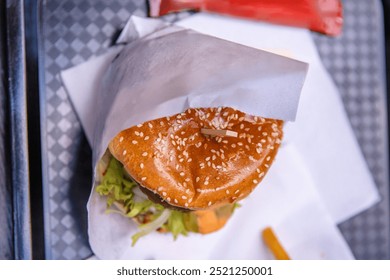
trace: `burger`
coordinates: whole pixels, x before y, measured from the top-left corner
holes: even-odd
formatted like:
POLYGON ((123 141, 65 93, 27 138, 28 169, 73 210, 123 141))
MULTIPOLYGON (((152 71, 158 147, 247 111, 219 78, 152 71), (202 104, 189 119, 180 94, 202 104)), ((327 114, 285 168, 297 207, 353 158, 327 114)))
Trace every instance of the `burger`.
POLYGON ((175 239, 178 235, 186 235, 190 232, 205 234, 219 230, 226 224, 238 206, 238 202, 248 196, 263 179, 270 167, 277 153, 283 134, 283 121, 250 115, 229 107, 219 107, 217 108, 191 108, 178 114, 145 122, 121 131, 111 141, 106 153, 100 161, 98 170, 99 182, 96 191, 107 199, 107 212, 118 213, 127 217, 138 224, 138 232, 133 235, 133 245, 141 237, 151 232, 171 233, 175 239))

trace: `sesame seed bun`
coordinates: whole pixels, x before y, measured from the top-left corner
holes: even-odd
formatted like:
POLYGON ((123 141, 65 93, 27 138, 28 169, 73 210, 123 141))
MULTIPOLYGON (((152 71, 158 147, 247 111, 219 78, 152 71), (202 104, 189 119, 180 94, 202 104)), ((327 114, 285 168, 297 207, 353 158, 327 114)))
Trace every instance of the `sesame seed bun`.
POLYGON ((189 109, 182 113, 172 116, 149 121, 125 130, 116 135, 109 145, 109 149, 112 155, 123 164, 129 175, 143 187, 159 197, 160 202, 176 207, 192 210, 205 209, 237 201, 245 197, 261 182, 273 161, 281 142, 283 121, 250 116, 237 110, 227 107, 213 108, 189 109), (202 128, 220 129, 233 131, 238 133, 237 137, 222 136, 212 137, 200 133, 202 128))

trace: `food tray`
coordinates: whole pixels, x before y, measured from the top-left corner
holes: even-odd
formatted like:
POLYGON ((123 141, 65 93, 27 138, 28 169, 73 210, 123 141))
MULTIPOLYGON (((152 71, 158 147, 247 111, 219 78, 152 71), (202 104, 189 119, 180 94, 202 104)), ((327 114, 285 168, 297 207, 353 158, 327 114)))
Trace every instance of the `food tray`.
MULTIPOLYGON (((86 205, 91 185, 91 152, 77 117, 59 78, 60 71, 69 68, 105 51, 112 43, 131 14, 145 17, 147 9, 146 1, 112 0, 49 0, 37 2, 39 59, 40 91, 43 202, 44 206, 44 257, 48 259, 85 259, 93 254, 88 244, 86 229, 87 220, 86 205)), ((389 241, 389 218, 387 151, 388 146, 387 135, 384 57, 384 40, 382 7, 380 1, 352 0, 344 0, 345 20, 344 36, 333 38, 312 34, 324 64, 329 71, 340 91, 353 128, 382 197, 379 204, 340 225, 341 230, 357 259, 386 259, 390 258, 389 241)), ((166 20, 175 20, 178 16, 168 16, 166 20)))

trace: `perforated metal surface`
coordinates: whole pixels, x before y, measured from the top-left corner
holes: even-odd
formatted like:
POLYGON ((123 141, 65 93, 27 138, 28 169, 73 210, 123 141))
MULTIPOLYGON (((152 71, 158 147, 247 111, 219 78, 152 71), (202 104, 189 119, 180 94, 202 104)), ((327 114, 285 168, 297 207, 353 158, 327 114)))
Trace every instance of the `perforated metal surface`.
MULTIPOLYGON (((86 258, 91 254, 86 235, 86 202, 90 191, 91 169, 91 153, 75 113, 58 77, 60 71, 82 62, 106 50, 131 14, 146 16, 146 1, 113 0, 109 1, 99 0, 49 0, 41 2, 41 22, 42 30, 40 40, 44 57, 45 105, 46 118, 43 122, 47 132, 43 149, 47 150, 45 187, 46 195, 46 258, 59 259, 75 259, 86 258)), ((357 258, 389 258, 388 199, 388 189, 386 155, 387 148, 383 83, 380 64, 384 61, 382 49, 378 49, 382 41, 382 34, 379 2, 362 0, 345 0, 346 27, 344 35, 337 40, 318 35, 313 35, 325 64, 338 85, 357 136, 382 194, 385 199, 377 206, 351 220, 344 223, 341 227, 357 258)), ((178 16, 168 16, 166 20, 173 21, 178 16)), ((178 17, 188 16, 183 14, 178 17)))
POLYGON ((382 7, 380 1, 350 0, 344 1, 345 25, 343 35, 339 38, 330 38, 318 35, 313 35, 323 62, 338 87, 351 123, 369 167, 382 197, 381 203, 344 223, 340 227, 346 239, 350 245, 357 259, 389 259, 390 255, 389 232, 389 189, 387 156, 388 152, 386 110, 386 98, 384 70, 385 59, 384 54, 384 37, 382 7))

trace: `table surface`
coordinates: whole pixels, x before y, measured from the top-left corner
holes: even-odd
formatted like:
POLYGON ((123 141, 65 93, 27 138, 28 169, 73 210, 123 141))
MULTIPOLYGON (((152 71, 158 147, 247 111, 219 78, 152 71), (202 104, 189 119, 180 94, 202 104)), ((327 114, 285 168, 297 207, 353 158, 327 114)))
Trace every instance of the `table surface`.
MULTIPOLYGON (((42 143, 43 183, 44 193, 45 253, 47 259, 82 259, 91 255, 86 232, 86 202, 89 195, 91 183, 91 152, 76 115, 58 77, 60 71, 80 63, 106 50, 131 14, 145 16, 146 10, 145 1, 112 0, 108 6, 107 1, 50 0, 52 1, 40 1, 40 28, 39 37, 41 62, 40 70, 43 80, 41 109, 44 116, 41 121, 42 143)), ((361 214, 341 224, 340 228, 357 259, 390 259, 389 204, 388 197, 389 185, 388 181, 386 104, 384 71, 383 28, 382 9, 379 1, 353 0, 344 0, 345 20, 344 35, 335 39, 313 33, 313 37, 323 62, 339 89, 354 131, 379 189, 382 199, 380 203, 361 214)), ((0 87, 0 161, 5 161, 2 138, 4 139, 2 111, 3 101, 0 87)), ((185 13, 166 17, 170 22, 189 15, 185 13)), ((0 205, 7 202, 8 197, 0 194, 0 205)), ((10 217, 0 213, 0 222, 10 217)), ((0 179, 0 192, 5 189, 0 179)), ((6 243, 0 243, 0 248, 5 248, 6 243)), ((0 163, 0 176, 4 172, 0 163)), ((6 257, 0 251, 0 258, 6 257)))

